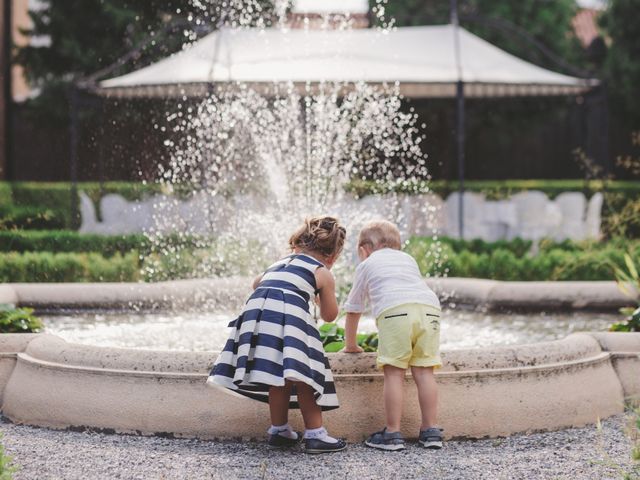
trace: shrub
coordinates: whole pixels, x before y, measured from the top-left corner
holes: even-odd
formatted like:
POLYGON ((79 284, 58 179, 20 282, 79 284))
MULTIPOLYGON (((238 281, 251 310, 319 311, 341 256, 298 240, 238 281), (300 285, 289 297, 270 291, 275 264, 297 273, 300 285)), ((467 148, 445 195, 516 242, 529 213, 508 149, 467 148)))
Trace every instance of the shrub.
MULTIPOLYGON (((639 257, 630 251, 624 255, 624 260, 622 264, 614 264, 614 272, 619 289, 639 306, 640 304, 640 265, 637 265, 634 259, 639 257)), ((620 309, 620 312, 627 317, 625 322, 615 323, 610 327, 610 331, 636 332, 640 332, 640 306, 637 308, 629 307, 620 309)))
MULTIPOLYGON (((74 231, 62 230, 55 231, 0 231, 0 252, 7 252, 11 251, 18 252, 42 252, 47 251, 59 253, 66 252, 99 252, 106 256, 111 256, 117 253, 124 254, 135 249, 144 254, 150 251, 152 247, 150 240, 146 236, 139 234, 106 236, 94 234, 80 234, 74 231)), ((172 241, 171 237, 166 241, 172 241)))
MULTIPOLYGON (((60 209, 69 209, 71 204, 71 193, 72 185, 67 182, 14 182, 10 184, 13 192, 13 203, 17 205, 40 206, 45 205, 60 209)), ((77 191, 83 191, 96 203, 102 195, 112 193, 119 194, 129 201, 138 200, 146 196, 160 192, 161 186, 157 184, 150 184, 139 182, 105 182, 101 185, 97 182, 79 182, 77 191)))
POLYGON ((416 259, 423 275, 430 275, 446 273, 453 277, 469 277, 527 281, 540 280, 610 280, 612 273, 611 264, 620 265, 624 264, 622 244, 627 245, 635 259, 640 257, 640 242, 630 242, 626 240, 615 240, 607 243, 585 242, 564 242, 557 244, 547 241, 541 242, 538 254, 534 256, 528 253, 528 242, 476 242, 452 241, 442 238, 441 245, 442 253, 446 258, 440 262, 442 268, 438 269, 433 257, 434 240, 427 238, 412 238, 404 248, 416 259), (468 249, 461 248, 468 245, 468 249))
POLYGON ((69 210, 62 210, 30 206, 9 206, 0 207, 0 228, 9 229, 39 230, 44 229, 62 229, 67 228, 70 224, 70 217, 69 210))
POLYGON ((636 198, 629 200, 618 207, 612 207, 610 212, 604 216, 603 221, 602 230, 608 238, 615 237, 640 238, 640 198, 636 198))
MULTIPOLYGON (((18 466, 13 464, 13 457, 6 455, 4 445, 0 442, 0 480, 13 480, 13 474, 17 472, 18 466)), ((0 441, 3 439, 3 435, 0 431, 0 441)))
POLYGON ((193 248, 178 247, 169 252, 154 252, 143 259, 144 280, 149 281, 160 281, 181 278, 202 278, 210 276, 248 275, 267 267, 273 259, 260 243, 253 241, 247 241, 221 240, 211 242, 207 247, 193 248))
POLYGON ((467 251, 478 254, 485 253, 489 254, 497 249, 501 249, 509 251, 513 253, 517 256, 521 256, 528 252, 532 246, 532 242, 528 240, 523 240, 518 238, 510 241, 505 240, 501 240, 494 242, 488 242, 481 239, 465 240, 442 237, 441 241, 451 246, 452 250, 458 253, 463 251, 467 251))
POLYGON ((139 280, 139 260, 138 253, 134 251, 124 255, 117 253, 110 258, 106 258, 97 253, 65 253, 33 252, 19 253, 13 252, 0 254, 0 282, 104 282, 135 281, 139 280))
POLYGON ((625 308, 621 309, 621 313, 627 316, 626 320, 622 322, 612 324, 609 329, 610 331, 617 332, 640 332, 640 306, 634 310, 633 308, 625 308))
POLYGON ((41 331, 44 327, 41 321, 33 315, 33 309, 27 308, 15 308, 11 305, 0 305, 0 333, 36 333, 41 331))
MULTIPOLYGON (((320 337, 323 343, 324 350, 329 353, 337 352, 343 349, 345 345, 345 329, 339 326, 335 323, 324 323, 319 329, 320 337)), ((357 334, 357 344, 366 352, 376 352, 378 347, 378 334, 374 332, 375 333, 363 334, 357 334)))
POLYGON ((5 182, 0 182, 0 207, 5 206, 12 204, 12 190, 10 184, 5 182))
MULTIPOLYGON (((34 217, 33 213, 49 212, 48 217, 54 216, 58 221, 52 222, 46 222, 40 217, 38 222, 26 221, 20 221, 7 224, 7 228, 44 229, 74 229, 78 227, 77 220, 72 214, 71 184, 67 182, 0 182, 0 206, 17 208, 22 207, 30 207, 32 215, 28 218, 34 217)), ((160 192, 162 187, 157 184, 150 184, 139 182, 106 182, 101 185, 97 182, 79 182, 78 190, 86 193, 97 205, 101 197, 106 194, 113 193, 119 194, 129 201, 138 200, 146 196, 160 192)), ((8 216, 6 212, 0 212, 0 217, 8 216)))
POLYGON ((490 278, 500 280, 520 280, 519 275, 522 271, 520 259, 516 258, 514 254, 508 250, 502 248, 498 248, 490 255, 487 266, 486 265, 487 274, 485 278, 490 278))
MULTIPOLYGON (((588 195, 598 191, 604 191, 608 194, 615 194, 618 199, 633 199, 638 197, 640 193, 640 181, 612 181, 572 179, 564 180, 515 180, 465 180, 465 187, 466 191, 480 192, 484 193, 488 199, 503 199, 521 191, 532 190, 543 191, 549 198, 554 198, 562 192, 571 191, 581 191, 588 195)), ((395 185, 390 185, 385 183, 365 180, 353 180, 347 186, 347 190, 358 196, 364 196, 376 193, 386 193, 392 191, 403 193, 420 193, 428 190, 445 197, 459 189, 458 181, 436 180, 415 183, 406 182, 395 185)))

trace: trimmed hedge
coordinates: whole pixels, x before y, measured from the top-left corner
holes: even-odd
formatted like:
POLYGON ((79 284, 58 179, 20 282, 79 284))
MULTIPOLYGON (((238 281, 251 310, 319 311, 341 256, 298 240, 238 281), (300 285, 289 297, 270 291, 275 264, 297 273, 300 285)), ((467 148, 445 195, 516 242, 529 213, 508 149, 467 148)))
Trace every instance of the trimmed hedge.
MULTIPOLYGON (((215 242, 210 248, 177 248, 170 254, 151 253, 141 257, 136 249, 124 254, 117 250, 136 240, 132 236, 119 245, 117 236, 108 248, 112 248, 109 258, 100 253, 82 253, 18 252, 0 253, 0 282, 62 282, 113 281, 156 281, 180 278, 195 278, 216 275, 249 274, 250 269, 267 266, 266 256, 259 245, 237 245, 215 242)), ((564 242, 560 245, 543 241, 536 256, 529 254, 526 241, 490 243, 477 241, 469 242, 444 240, 436 243, 431 238, 412 238, 404 249, 416 258, 424 275, 445 274, 455 277, 469 277, 513 281, 556 280, 610 280, 614 279, 613 264, 622 265, 624 252, 629 251, 634 258, 640 258, 640 241, 612 242, 605 244, 564 242)))
POLYGON ((32 206, 17 206, 10 205, 6 206, 0 206, 0 228, 7 229, 38 230, 47 229, 61 229, 68 228, 70 224, 70 211, 68 208, 66 211, 32 206))
MULTIPOLYGON (((77 221, 71 214, 71 184, 64 182, 0 182, 0 228, 43 229, 78 229, 77 221), (33 207, 33 210, 21 210, 20 208, 33 207)), ((629 222, 618 220, 617 214, 626 210, 633 214, 633 208, 629 204, 640 197, 640 181, 610 181, 605 183, 601 181, 567 180, 523 180, 485 181, 471 180, 465 182, 465 188, 470 191, 482 192, 490 199, 505 198, 519 191, 535 189, 542 191, 552 198, 565 191, 581 191, 588 195, 598 191, 606 192, 603 213, 603 229, 610 236, 622 234, 632 237, 636 236, 637 226, 625 229, 619 226, 629 222)), ((136 200, 162 192, 162 186, 154 183, 130 182, 104 182, 102 189, 98 182, 80 182, 77 189, 86 193, 98 207, 101 196, 105 194, 116 193, 131 201, 136 200)), ((444 198, 458 189, 458 183, 438 180, 429 182, 405 182, 393 187, 385 184, 368 181, 353 180, 346 188, 360 196, 393 190, 409 193, 419 193, 427 187, 444 198)), ((182 196, 191 190, 185 185, 174 187, 174 194, 182 196)))
MULTIPOLYGON (((480 192, 484 193, 488 199, 502 199, 520 191, 537 190, 544 192, 549 198, 554 198, 562 192, 571 191, 580 191, 590 194, 591 192, 604 191, 621 195, 626 199, 637 199, 640 195, 640 181, 621 181, 617 180, 604 182, 600 180, 585 181, 581 179, 569 180, 548 180, 469 180, 464 183, 466 191, 480 192)), ((405 182, 392 186, 388 184, 364 180, 353 180, 346 189, 360 196, 376 193, 384 193, 392 191, 404 193, 419 193, 428 190, 441 196, 445 197, 459 189, 459 181, 434 180, 427 182, 405 182)))
POLYGON ((45 230, 41 231, 15 230, 4 231, 0 229, 0 252, 40 252, 47 251, 59 253, 97 252, 108 258, 116 253, 125 254, 134 250, 146 255, 153 251, 155 246, 174 247, 174 250, 194 249, 210 243, 204 238, 196 236, 181 236, 177 234, 169 235, 158 239, 156 243, 152 242, 149 238, 142 234, 113 235, 109 236, 97 234, 82 234, 74 231, 64 230, 45 230))
POLYGON ((118 253, 108 259, 97 253, 65 253, 35 252, 19 253, 13 252, 0 254, 0 282, 44 282, 134 282, 140 279, 139 257, 137 252, 133 251, 123 256, 118 253))
MULTIPOLYGON (((449 246, 453 252, 458 253, 466 251, 477 254, 486 253, 490 253, 498 249, 503 249, 511 252, 518 256, 523 256, 532 249, 533 242, 528 240, 523 240, 518 238, 513 240, 501 240, 494 242, 488 242, 480 239, 468 240, 457 239, 445 237, 439 237, 440 242, 449 246)), ((431 241, 427 238, 424 238, 425 241, 431 241)))
POLYGON ((543 242, 537 255, 519 252, 518 249, 492 245, 473 249, 464 249, 445 240, 436 245, 432 239, 420 238, 412 238, 404 249, 416 259, 424 276, 445 273, 451 277, 466 277, 513 281, 577 280, 579 281, 610 280, 614 278, 612 265, 624 265, 624 250, 629 250, 635 258, 640 257, 640 241, 630 242, 614 242, 602 244, 565 242, 557 244, 543 242))
MULTIPOLYGON (((5 228, 40 229, 75 229, 79 226, 71 213, 71 184, 66 182, 0 182, 0 225, 5 224, 5 228), (20 208, 31 208, 28 216, 22 215, 20 208), (37 223, 37 227, 32 226, 37 223)), ((104 195, 112 193, 118 194, 130 201, 136 200, 161 192, 161 186, 157 184, 150 184, 139 182, 105 182, 102 186, 97 182, 80 182, 77 189, 87 194, 98 207, 100 198, 104 195)))
POLYGON ((59 231, 0 231, 0 252, 42 252, 46 251, 60 253, 98 252, 107 257, 112 256, 117 253, 124 254, 134 250, 144 253, 149 252, 152 246, 150 240, 144 235, 105 236, 94 234, 81 234, 71 231, 61 230, 59 231))
MULTIPOLYGON (((12 182, 11 185, 13 203, 18 205, 47 206, 63 209, 68 209, 71 204, 71 184, 66 182, 12 182)), ((78 182, 78 191, 84 191, 95 203, 105 194, 114 193, 122 196, 129 201, 138 200, 146 196, 160 192, 160 185, 153 183, 131 182, 104 182, 102 189, 99 182, 78 182)))
POLYGON ((9 205, 13 203, 12 196, 12 191, 11 184, 6 182, 0 182, 0 207, 9 205))
MULTIPOLYGON (((588 181, 578 179, 574 180, 465 180, 465 188, 469 191, 484 192, 488 198, 503 198, 523 190, 539 190, 545 192, 550 198, 554 198, 559 194, 566 191, 581 191, 588 192, 603 191, 620 194, 626 198, 633 199, 640 197, 640 181, 611 181, 605 182, 597 180, 588 181)), ((15 205, 42 206, 58 209, 68 209, 70 205, 71 184, 64 182, 0 182, 0 206, 11 199, 15 205)), ((353 180, 346 189, 362 196, 373 193, 382 193, 390 191, 397 191, 412 193, 423 191, 427 187, 432 191, 444 197, 458 189, 458 181, 435 180, 428 182, 405 182, 393 187, 388 185, 371 181, 353 180)), ((136 200, 161 192, 163 186, 153 183, 131 182, 104 182, 102 191, 98 182, 80 182, 77 189, 84 192, 97 203, 102 194, 115 193, 121 195, 128 200, 136 200)), ((178 185, 175 190, 182 191, 178 185)))

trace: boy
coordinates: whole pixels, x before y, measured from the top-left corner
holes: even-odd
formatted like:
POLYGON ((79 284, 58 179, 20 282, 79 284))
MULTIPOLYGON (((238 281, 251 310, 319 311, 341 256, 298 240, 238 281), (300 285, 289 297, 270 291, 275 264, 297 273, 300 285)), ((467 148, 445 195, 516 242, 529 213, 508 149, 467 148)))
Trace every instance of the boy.
POLYGON ((364 226, 359 235, 358 252, 361 262, 357 267, 353 287, 343 308, 347 312, 345 334, 346 339, 344 351, 348 353, 362 352, 356 341, 357 326, 367 300, 375 317, 379 333, 379 342, 377 364, 384 371, 384 404, 387 426, 381 431, 373 434, 364 442, 371 447, 386 450, 401 450, 405 448, 404 439, 400 432, 403 398, 403 387, 407 368, 411 367, 412 375, 417 387, 422 420, 418 442, 426 448, 438 449, 442 447, 442 432, 436 427, 437 403, 437 386, 432 369, 442 366, 439 351, 440 304, 436 295, 429 289, 421 275, 417 264, 411 256, 401 251, 400 233, 395 225, 386 221, 373 221, 364 226))

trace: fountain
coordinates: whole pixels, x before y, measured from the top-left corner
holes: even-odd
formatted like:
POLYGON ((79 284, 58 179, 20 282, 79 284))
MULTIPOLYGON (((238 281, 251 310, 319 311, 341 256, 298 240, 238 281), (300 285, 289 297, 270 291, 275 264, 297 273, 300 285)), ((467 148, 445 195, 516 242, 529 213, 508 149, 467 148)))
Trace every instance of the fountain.
MULTIPOLYGON (((412 111, 405 109, 397 84, 374 86, 358 82, 300 83, 253 85, 236 83, 216 87, 197 103, 185 100, 167 119, 171 135, 166 142, 172 158, 159 174, 166 191, 187 196, 166 196, 154 206, 154 227, 147 232, 156 245, 156 263, 146 264, 151 277, 168 257, 180 261, 190 248, 197 247, 193 276, 208 276, 213 272, 249 274, 280 254, 292 225, 308 214, 335 213, 347 223, 351 239, 361 222, 382 214, 406 229, 406 211, 397 195, 379 196, 357 204, 345 187, 355 178, 369 180, 384 190, 398 185, 426 194, 422 181, 428 179, 427 162, 420 146, 425 134, 412 111), (164 243, 164 233, 177 227, 183 242, 164 243), (228 264, 244 265, 245 271, 229 269, 228 264)), ((5 335, 0 338, 0 388, 3 413, 13 421, 56 428, 88 428, 119 432, 210 438, 262 438, 266 406, 205 387, 205 380, 216 353, 197 351, 160 351, 75 344, 49 334, 37 335, 5 335)), ((438 373, 442 403, 440 418, 448 436, 482 437, 583 425, 622 411, 624 399, 639 395, 640 340, 638 334, 573 334, 563 339, 528 344, 489 346, 444 351, 444 368, 438 373)), ((249 280, 225 277, 148 285, 10 286, 0 292, 35 306, 96 307, 133 305, 142 308, 197 305, 208 299, 217 313, 228 310, 245 295, 249 280)), ((500 282, 435 279, 434 288, 455 289, 455 300, 486 306, 503 305, 533 307, 573 306, 579 308, 617 306, 621 301, 612 284, 577 285, 507 284, 500 282)), ((381 387, 383 378, 375 368, 375 355, 331 354, 330 358, 343 408, 325 416, 329 430, 354 441, 369 433, 372 418, 382 417, 381 387)), ((268 28, 260 2, 229 1, 224 19, 229 30, 253 26, 268 28)), ((408 394, 404 428, 413 431, 420 411, 413 395, 408 394)), ((322 28, 347 29, 354 21, 347 14, 315 22, 322 28)), ((353 253, 348 246, 338 271, 339 283, 345 284, 353 266, 353 253)), ((196 23, 210 10, 206 2, 193 0, 196 23)), ((276 5, 275 28, 285 29, 282 4, 276 5)), ((386 29, 383 0, 379 0, 376 11, 386 29)), ((436 214, 424 204, 423 217, 436 214)), ((300 425, 300 416, 294 414, 293 423, 300 425)), ((302 16, 301 26, 310 26, 302 16)))

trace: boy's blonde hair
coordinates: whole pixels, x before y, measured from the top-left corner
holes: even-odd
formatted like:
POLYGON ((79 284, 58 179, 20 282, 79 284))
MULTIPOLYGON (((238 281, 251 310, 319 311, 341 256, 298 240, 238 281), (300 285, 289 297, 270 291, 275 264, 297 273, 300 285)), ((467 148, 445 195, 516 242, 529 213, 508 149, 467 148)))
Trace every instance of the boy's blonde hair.
POLYGON ((384 248, 401 249, 401 237, 398 228, 391 222, 384 220, 378 220, 367 223, 361 230, 359 234, 358 246, 370 245, 374 251, 384 248))

